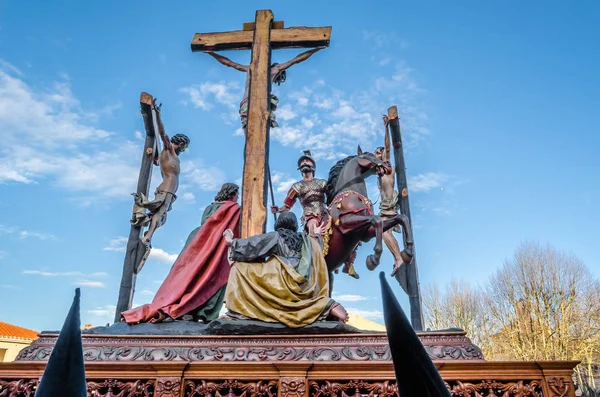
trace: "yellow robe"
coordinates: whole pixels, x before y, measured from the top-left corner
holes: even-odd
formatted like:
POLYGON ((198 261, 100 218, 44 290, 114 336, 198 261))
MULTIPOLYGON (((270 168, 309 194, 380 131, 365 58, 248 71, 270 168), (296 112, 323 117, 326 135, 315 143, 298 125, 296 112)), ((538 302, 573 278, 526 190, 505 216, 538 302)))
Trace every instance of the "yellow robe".
POLYGON ((320 317, 326 315, 333 301, 329 296, 329 283, 327 266, 319 243, 313 238, 309 238, 311 246, 312 259, 308 279, 286 264, 276 255, 271 256, 269 260, 262 262, 234 262, 230 273, 225 297, 226 307, 230 310, 250 318, 273 323, 279 322, 291 328, 299 328, 312 324, 320 317))

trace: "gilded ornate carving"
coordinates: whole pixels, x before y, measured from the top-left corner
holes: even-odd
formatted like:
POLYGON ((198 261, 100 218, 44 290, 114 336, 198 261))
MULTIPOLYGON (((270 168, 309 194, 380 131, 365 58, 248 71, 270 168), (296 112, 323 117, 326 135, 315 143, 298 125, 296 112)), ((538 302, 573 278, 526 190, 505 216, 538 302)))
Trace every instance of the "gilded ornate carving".
POLYGON ((569 379, 561 377, 552 377, 547 379, 547 383, 551 393, 550 397, 562 397, 569 396, 572 389, 572 381, 569 379))
POLYGON ((218 397, 224 396, 231 397, 277 397, 277 387, 278 381, 274 380, 268 381, 244 382, 240 382, 236 380, 228 380, 220 382, 216 381, 215 382, 200 380, 186 380, 184 386, 184 397, 209 397, 207 396, 218 397))
MULTIPOLYGON (((299 336, 264 338, 256 338, 251 336, 235 338, 218 338, 202 336, 180 338, 122 337, 84 337, 84 357, 86 361, 180 361, 203 362, 218 361, 222 362, 237 361, 267 361, 271 362, 286 361, 391 361, 388 342, 385 335, 357 336, 355 337, 340 336, 314 337, 299 336)), ((424 334, 420 336, 425 348, 433 360, 483 360, 483 356, 479 348, 461 333, 447 334, 424 334)), ((56 337, 44 336, 20 352, 17 361, 47 361, 56 337)))
POLYGON ((156 382, 156 386, 154 396, 157 397, 179 397, 181 389, 181 381, 179 377, 175 377, 163 378, 158 378, 156 382))
POLYGON ((281 390, 280 397, 306 397, 306 379, 302 377, 285 377, 281 379, 281 390))
POLYGON ((8 380, 0 380, 0 397, 34 397, 35 391, 38 385, 39 381, 38 379, 30 379, 8 380))
POLYGON ((108 397, 112 396, 127 397, 150 397, 154 396, 154 380, 121 381, 114 379, 107 379, 103 381, 87 381, 87 391, 89 396, 100 397, 108 397))

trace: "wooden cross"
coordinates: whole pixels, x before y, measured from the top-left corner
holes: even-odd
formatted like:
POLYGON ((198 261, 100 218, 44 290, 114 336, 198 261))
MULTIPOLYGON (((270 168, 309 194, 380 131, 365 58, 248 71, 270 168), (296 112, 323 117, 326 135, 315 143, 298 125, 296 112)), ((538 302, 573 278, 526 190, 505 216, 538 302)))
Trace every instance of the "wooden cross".
POLYGON ((226 32, 195 34, 191 46, 193 52, 200 52, 226 50, 252 50, 250 68, 249 66, 250 82, 248 98, 248 118, 244 159, 242 198, 241 234, 242 238, 264 233, 267 219, 267 180, 266 175, 270 125, 269 121, 271 82, 270 75, 271 49, 296 48, 306 48, 328 46, 330 41, 331 27, 323 27, 315 28, 299 27, 283 28, 283 22, 274 22, 272 10, 257 10, 254 23, 244 23, 242 30, 226 32))

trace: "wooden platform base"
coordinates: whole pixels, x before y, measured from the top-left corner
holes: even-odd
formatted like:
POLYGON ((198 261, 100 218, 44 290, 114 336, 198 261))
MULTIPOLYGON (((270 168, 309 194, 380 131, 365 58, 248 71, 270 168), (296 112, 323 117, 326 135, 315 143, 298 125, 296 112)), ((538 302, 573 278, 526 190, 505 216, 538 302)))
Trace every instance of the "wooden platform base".
MULTIPOLYGON (((83 335, 89 396, 165 396, 292 397, 308 397, 353 396, 388 397, 397 396, 394 371, 385 334, 331 335, 229 336, 141 336, 83 335)), ((422 341, 454 396, 552 397, 575 396, 571 375, 577 362, 489 362, 484 360, 480 350, 461 332, 428 332, 419 334, 422 341)), ((44 334, 34 344, 22 351, 16 362, 0 364, 0 397, 32 397, 57 335, 44 334)))

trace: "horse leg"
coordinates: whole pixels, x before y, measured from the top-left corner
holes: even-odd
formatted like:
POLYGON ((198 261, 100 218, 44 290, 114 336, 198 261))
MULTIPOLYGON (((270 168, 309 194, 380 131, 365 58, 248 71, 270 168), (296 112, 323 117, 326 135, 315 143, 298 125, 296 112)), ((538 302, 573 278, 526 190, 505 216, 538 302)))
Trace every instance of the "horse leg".
POLYGON ((405 262, 410 263, 414 254, 414 249, 413 251, 414 243, 413 236, 411 227, 410 222, 407 216, 399 213, 396 217, 398 223, 402 226, 403 230, 404 242, 405 247, 401 254, 405 262))
MULTIPOLYGON (((384 232, 389 230, 399 224, 403 227, 404 245, 404 249, 400 253, 402 260, 407 263, 410 263, 414 255, 413 248, 414 244, 412 230, 408 217, 402 214, 400 214, 388 219, 383 219, 382 226, 384 232)), ((363 241, 367 241, 372 238, 377 236, 377 227, 371 226, 366 232, 363 241)))
MULTIPOLYGON (((350 214, 348 214, 340 220, 344 225, 340 225, 340 229, 343 229, 357 231, 363 228, 367 228, 366 232, 368 235, 370 230, 374 230, 374 236, 376 239, 374 249, 374 254, 367 256, 366 265, 369 270, 374 270, 379 265, 381 256, 383 250, 382 245, 383 223, 382 219, 378 216, 369 216, 350 214)), ((364 241, 370 240, 373 236, 361 239, 364 241)))

